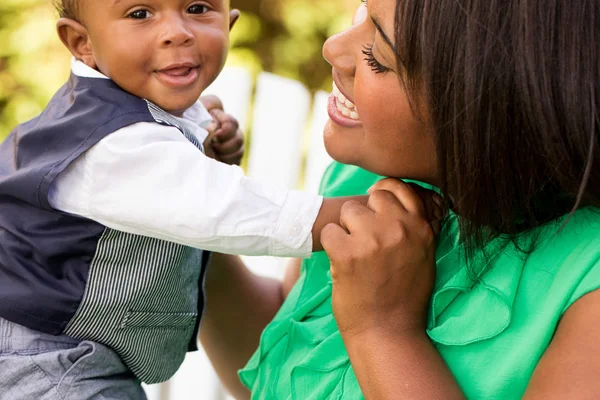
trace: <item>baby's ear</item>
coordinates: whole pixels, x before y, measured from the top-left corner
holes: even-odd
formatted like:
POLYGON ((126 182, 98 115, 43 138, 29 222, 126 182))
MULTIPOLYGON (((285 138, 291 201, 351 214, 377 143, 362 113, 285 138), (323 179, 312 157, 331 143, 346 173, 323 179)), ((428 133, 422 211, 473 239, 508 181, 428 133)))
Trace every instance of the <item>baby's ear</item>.
POLYGON ((75 58, 83 62, 90 67, 95 69, 96 65, 91 44, 87 30, 82 24, 72 19, 66 18, 60 18, 57 24, 57 28, 58 34, 61 40, 75 58))
POLYGON ((240 16, 240 11, 236 9, 232 9, 230 12, 230 17, 229 30, 231 31, 233 27, 239 18, 240 16))

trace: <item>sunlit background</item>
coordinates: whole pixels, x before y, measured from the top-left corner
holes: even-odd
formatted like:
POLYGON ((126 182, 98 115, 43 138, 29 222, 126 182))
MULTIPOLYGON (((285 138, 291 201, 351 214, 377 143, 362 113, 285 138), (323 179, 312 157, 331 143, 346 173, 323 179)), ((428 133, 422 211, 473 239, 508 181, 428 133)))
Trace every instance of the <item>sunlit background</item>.
MULTIPOLYGON (((228 62, 229 66, 242 66, 257 74, 261 71, 267 71, 302 82, 311 92, 321 89, 329 91, 331 87, 330 66, 322 59, 321 48, 326 38, 348 26, 353 12, 360 0, 232 0, 232 6, 242 10, 242 17, 232 33, 232 48, 228 62)), ((57 15, 52 6, 52 0, 0 0, 0 141, 4 139, 15 126, 39 114, 57 89, 65 82, 68 76, 70 56, 58 39, 54 29, 57 15)))

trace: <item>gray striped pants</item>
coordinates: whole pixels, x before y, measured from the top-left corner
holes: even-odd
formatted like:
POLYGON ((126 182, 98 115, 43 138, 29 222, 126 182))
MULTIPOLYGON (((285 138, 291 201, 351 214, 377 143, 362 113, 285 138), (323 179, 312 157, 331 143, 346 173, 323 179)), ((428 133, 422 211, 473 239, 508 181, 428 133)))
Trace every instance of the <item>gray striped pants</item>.
POLYGON ((0 318, 0 400, 81 400, 94 399, 137 400, 146 398, 140 382, 123 363, 117 354, 109 348, 94 342, 77 340, 67 336, 54 336, 35 331, 0 318))

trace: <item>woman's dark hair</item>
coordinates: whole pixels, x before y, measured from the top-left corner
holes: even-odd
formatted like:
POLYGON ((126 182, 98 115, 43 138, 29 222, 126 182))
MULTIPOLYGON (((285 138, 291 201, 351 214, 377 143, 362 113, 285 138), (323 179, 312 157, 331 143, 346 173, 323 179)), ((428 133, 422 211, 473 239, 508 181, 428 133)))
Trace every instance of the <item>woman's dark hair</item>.
POLYGON ((399 69, 406 72, 404 81, 413 100, 425 102, 436 139, 442 193, 449 195, 460 218, 461 233, 472 250, 483 245, 489 238, 503 234, 512 237, 587 205, 600 206, 600 0, 397 0, 395 31, 399 69))
MULTIPOLYGON (((54 0, 54 5, 58 13, 61 18, 67 18, 77 20, 78 0, 54 0)), ((103 0, 101 1, 107 1, 103 0)))

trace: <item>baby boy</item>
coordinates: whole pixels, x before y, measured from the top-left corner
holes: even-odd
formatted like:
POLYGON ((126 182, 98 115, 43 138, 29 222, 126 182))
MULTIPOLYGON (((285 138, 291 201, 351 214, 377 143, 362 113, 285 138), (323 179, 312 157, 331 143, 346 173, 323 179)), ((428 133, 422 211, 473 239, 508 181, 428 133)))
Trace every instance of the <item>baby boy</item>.
POLYGON ((140 382, 155 383, 169 379, 176 371, 188 350, 195 350, 198 327, 204 305, 203 282, 209 251, 248 255, 307 256, 314 250, 320 250, 319 230, 329 222, 338 222, 339 208, 346 199, 330 199, 259 183, 246 177, 238 166, 222 163, 239 154, 241 141, 226 135, 214 147, 217 160, 206 156, 203 146, 212 117, 197 99, 206 87, 218 76, 226 59, 230 30, 240 14, 224 0, 62 0, 58 5, 61 16, 57 26, 60 38, 73 55, 71 75, 40 116, 17 127, 0 146, 0 381, 5 398, 144 398, 140 382))

